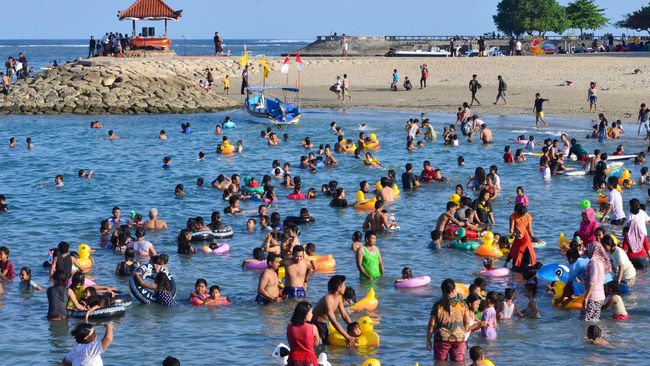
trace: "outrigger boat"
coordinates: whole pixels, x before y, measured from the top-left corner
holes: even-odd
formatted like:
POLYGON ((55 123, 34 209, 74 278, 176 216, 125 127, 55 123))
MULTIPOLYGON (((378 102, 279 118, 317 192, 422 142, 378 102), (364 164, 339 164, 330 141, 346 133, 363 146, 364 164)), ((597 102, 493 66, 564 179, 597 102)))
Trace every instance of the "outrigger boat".
POLYGON ((244 103, 246 111, 252 116, 264 120, 268 123, 277 124, 287 124, 298 123, 301 117, 300 102, 300 90, 297 88, 281 87, 248 87, 247 94, 244 103), (279 90, 285 93, 285 99, 284 101, 276 97, 269 97, 264 94, 269 90, 279 90), (291 103, 287 102, 287 93, 291 93, 294 95, 291 103))

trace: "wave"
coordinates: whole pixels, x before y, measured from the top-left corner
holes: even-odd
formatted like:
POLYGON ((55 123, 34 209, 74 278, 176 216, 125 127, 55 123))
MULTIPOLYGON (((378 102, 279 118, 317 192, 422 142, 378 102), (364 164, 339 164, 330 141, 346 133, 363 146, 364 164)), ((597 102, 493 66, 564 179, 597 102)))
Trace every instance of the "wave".
POLYGON ((89 46, 87 45, 55 45, 51 45, 31 44, 17 44, 13 45, 0 45, 0 48, 33 48, 37 47, 50 48, 86 48, 89 46))

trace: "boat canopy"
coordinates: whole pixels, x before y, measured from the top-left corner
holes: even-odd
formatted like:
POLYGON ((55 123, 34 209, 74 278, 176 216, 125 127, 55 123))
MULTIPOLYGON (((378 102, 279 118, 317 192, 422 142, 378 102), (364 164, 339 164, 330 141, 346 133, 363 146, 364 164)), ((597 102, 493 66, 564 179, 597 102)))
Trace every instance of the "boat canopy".
POLYGON ((247 87, 250 92, 258 93, 262 92, 266 90, 280 90, 288 92, 298 93, 300 89, 296 88, 294 88, 275 86, 268 86, 264 87, 247 87))

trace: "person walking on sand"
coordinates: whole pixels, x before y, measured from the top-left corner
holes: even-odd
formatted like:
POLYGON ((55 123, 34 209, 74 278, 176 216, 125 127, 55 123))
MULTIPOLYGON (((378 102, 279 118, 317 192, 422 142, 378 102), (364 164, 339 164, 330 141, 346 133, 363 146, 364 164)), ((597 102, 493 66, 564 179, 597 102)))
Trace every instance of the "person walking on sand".
POLYGON ((508 103, 507 102, 505 98, 506 95, 507 85, 503 79, 501 75, 498 75, 498 83, 499 81, 498 88, 498 92, 494 105, 498 105, 497 104, 500 98, 504 101, 504 105, 508 103))
POLYGON ((476 98, 476 95, 478 91, 482 86, 478 81, 477 79, 477 75, 475 74, 473 75, 472 76, 472 80, 470 80, 469 85, 469 89, 471 92, 471 99, 470 106, 472 106, 474 101, 476 101, 478 105, 480 105, 480 101, 476 98))
POLYGON ((348 47, 349 47, 348 43, 348 39, 345 34, 344 32, 340 40, 340 44, 342 52, 342 56, 345 57, 347 57, 348 53, 348 47))
POLYGON ((534 103, 533 112, 535 114, 536 120, 536 128, 539 128, 539 123, 540 119, 541 121, 544 125, 544 127, 548 127, 548 123, 544 120, 543 103, 548 101, 550 100, 541 98, 540 93, 536 93, 535 95, 535 99, 534 103))
POLYGON ((596 112, 597 110, 597 101, 598 97, 596 92, 597 90, 597 83, 592 81, 588 90, 589 112, 596 112))
POLYGON ((241 94, 244 95, 246 90, 247 90, 249 83, 248 85, 249 75, 249 66, 247 65, 245 65, 244 69, 242 72, 242 79, 241 90, 241 94))
POLYGON ((223 52, 222 39, 218 32, 215 32, 215 34, 213 38, 213 40, 215 48, 215 55, 221 55, 223 52))
POLYGON ((399 81, 399 77, 398 70, 396 69, 394 69, 392 77, 391 88, 392 91, 397 91, 397 89, 399 81))
POLYGON ((420 84, 420 89, 426 88, 426 81, 429 75, 427 64, 424 64, 420 66, 421 75, 420 84))
POLYGON ((347 95, 349 101, 350 99, 351 101, 351 97, 349 93, 350 84, 346 73, 345 75, 344 73, 341 87, 342 91, 342 100, 344 101, 347 95))
POLYGON ((450 49, 450 56, 448 57, 454 57, 458 56, 456 54, 455 39, 451 37, 449 45, 450 49))

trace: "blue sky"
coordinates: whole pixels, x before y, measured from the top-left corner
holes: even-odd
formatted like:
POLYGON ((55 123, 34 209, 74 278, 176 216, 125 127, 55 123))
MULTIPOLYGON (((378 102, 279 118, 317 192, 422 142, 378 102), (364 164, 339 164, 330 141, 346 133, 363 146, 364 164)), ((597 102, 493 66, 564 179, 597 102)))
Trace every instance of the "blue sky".
MULTIPOLYGON (((251 0, 245 1, 201 0, 166 0, 173 9, 183 9, 183 16, 178 23, 170 22, 169 33, 172 38, 188 37, 192 39, 210 38, 217 30, 226 38, 294 39, 312 40, 317 35, 326 35, 334 32, 361 35, 474 35, 496 30, 491 17, 496 11, 497 0, 401 0, 356 0, 340 1, 306 0, 251 0)), ((29 9, 27 13, 12 9, 3 19, 1 39, 85 39, 91 34, 100 35, 107 31, 130 32, 131 22, 119 22, 116 16, 117 11, 126 9, 134 0, 66 0, 62 1, 24 0, 20 4, 20 8, 29 9)), ((623 15, 638 9, 644 4, 645 0, 596 0, 597 4, 606 9, 606 16, 615 21, 620 20, 623 15)), ((621 30, 610 27, 598 32, 613 31, 617 34, 621 33, 632 34, 631 30, 621 30)), ((162 33, 162 22, 150 25, 158 27, 157 32, 162 33)), ((570 0, 558 0, 564 5, 570 0)))

